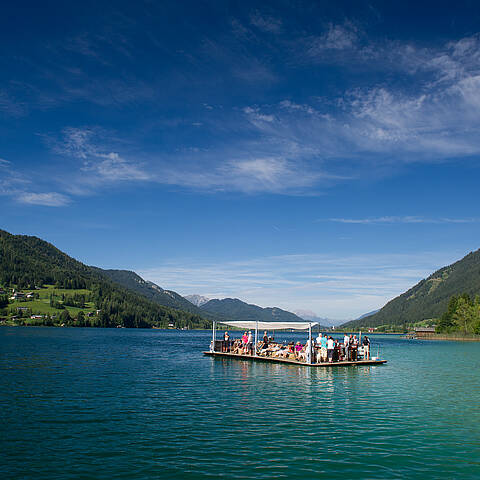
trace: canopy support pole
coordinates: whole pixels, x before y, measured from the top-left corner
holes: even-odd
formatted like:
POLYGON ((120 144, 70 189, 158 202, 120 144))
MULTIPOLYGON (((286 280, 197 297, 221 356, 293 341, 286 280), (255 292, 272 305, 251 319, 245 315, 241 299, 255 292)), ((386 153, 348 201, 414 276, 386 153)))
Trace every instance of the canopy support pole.
POLYGON ((213 352, 215 351, 216 333, 216 323, 217 322, 213 321, 212 330, 212 342, 211 351, 213 352))
POLYGON ((307 353, 307 363, 312 364, 311 359, 312 361, 312 327, 310 322, 309 325, 309 347, 307 353))
POLYGON ((258 321, 256 321, 255 336, 255 342, 254 355, 257 356, 257 352, 258 334, 258 321))

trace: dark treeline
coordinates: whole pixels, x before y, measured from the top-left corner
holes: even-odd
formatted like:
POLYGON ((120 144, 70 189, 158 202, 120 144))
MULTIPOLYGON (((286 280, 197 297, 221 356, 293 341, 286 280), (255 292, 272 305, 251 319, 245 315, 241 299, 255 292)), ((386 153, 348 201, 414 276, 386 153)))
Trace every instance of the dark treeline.
MULTIPOLYGON (((82 323, 86 325, 104 327, 123 326, 128 328, 143 327, 147 328, 153 326, 166 327, 172 322, 176 327, 209 328, 209 322, 201 316, 159 305, 119 285, 101 274, 99 270, 85 265, 75 260, 48 243, 36 237, 16 235, 0 230, 0 286, 5 288, 32 289, 46 285, 54 285, 58 288, 71 289, 85 289, 90 292, 84 296, 77 294, 65 295, 60 299, 54 297, 50 298, 51 306, 74 306, 80 308, 88 301, 93 302, 99 312, 95 314, 95 318, 88 318, 82 313, 79 318, 72 319, 70 313, 64 308, 53 318, 47 316, 43 321, 55 324, 78 325, 82 323)), ((3 296, 0 303, 5 303, 3 296)))

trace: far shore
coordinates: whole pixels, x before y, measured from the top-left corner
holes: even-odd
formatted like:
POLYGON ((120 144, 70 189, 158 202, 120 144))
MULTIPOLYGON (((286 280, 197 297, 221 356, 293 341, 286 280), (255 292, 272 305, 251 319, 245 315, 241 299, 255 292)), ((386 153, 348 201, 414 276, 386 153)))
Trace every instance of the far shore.
POLYGON ((422 335, 414 340, 422 340, 445 341, 457 341, 476 342, 480 342, 480 335, 470 335, 470 336, 451 334, 430 334, 426 335, 422 335))

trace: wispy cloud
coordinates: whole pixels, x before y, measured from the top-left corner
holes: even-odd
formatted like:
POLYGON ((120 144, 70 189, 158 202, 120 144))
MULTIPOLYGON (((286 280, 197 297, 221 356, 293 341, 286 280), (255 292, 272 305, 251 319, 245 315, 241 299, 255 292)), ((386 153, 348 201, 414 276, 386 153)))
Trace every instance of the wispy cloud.
POLYGON ((358 39, 358 29, 351 21, 347 21, 342 24, 336 24, 330 23, 324 33, 319 36, 309 37, 306 42, 310 44, 307 49, 307 55, 316 58, 323 58, 326 50, 334 51, 349 50, 356 46, 358 39))
POLYGON ((263 14, 258 10, 251 14, 250 19, 250 23, 259 29, 267 32, 274 33, 279 33, 282 28, 282 23, 281 19, 271 16, 263 14))
POLYGON ((243 111, 250 125, 256 129, 266 150, 275 148, 296 146, 296 158, 309 159, 310 164, 321 164, 328 173, 355 178, 363 176, 367 170, 369 176, 415 162, 442 162, 480 154, 480 132, 478 110, 480 103, 480 36, 476 35, 430 49, 396 43, 361 46, 354 42, 354 27, 349 30, 351 35, 344 37, 332 33, 346 30, 331 26, 322 39, 322 49, 334 38, 345 38, 338 46, 348 50, 347 58, 335 59, 348 65, 359 54, 365 65, 372 65, 386 73, 399 72, 416 85, 416 89, 407 89, 397 82, 380 83, 367 88, 349 88, 335 99, 312 98, 307 102, 297 102, 293 99, 286 99, 279 102, 245 107, 243 111))
POLYGON ((24 204, 45 206, 54 207, 61 207, 70 204, 71 199, 65 195, 55 192, 41 193, 37 193, 23 192, 18 194, 17 201, 24 204))
POLYGON ((34 191, 39 189, 34 184, 32 179, 13 168, 13 163, 5 159, 0 158, 0 195, 12 198, 16 202, 21 204, 36 205, 40 205, 54 207, 58 207, 68 205, 71 201, 69 197, 63 194, 56 192, 50 192, 46 193, 34 191))
MULTIPOLYGON (((267 156, 255 156, 250 153, 252 146, 241 148, 235 143, 227 149, 213 153, 209 150, 189 149, 183 154, 166 155, 162 154, 145 156, 143 161, 127 160, 124 155, 114 151, 116 142, 118 148, 126 148, 125 144, 115 140, 112 134, 93 127, 86 128, 65 128, 60 139, 49 136, 46 141, 57 155, 66 156, 80 161, 79 171, 89 175, 78 175, 73 179, 69 179, 69 192, 79 194, 87 194, 92 187, 101 183, 106 185, 121 182, 148 182, 198 190, 205 192, 233 191, 251 194, 262 192, 303 195, 309 191, 317 184, 330 182, 336 178, 323 171, 320 167, 310 168, 309 165, 295 159, 294 147, 289 153, 289 158, 277 155, 273 152, 267 156)), ((254 109, 247 108, 245 114, 253 117, 252 122, 269 122, 270 119, 259 118, 254 109)))
POLYGON ((361 218, 357 219, 351 218, 332 218, 328 220, 332 222, 350 224, 374 225, 377 224, 455 224, 476 223, 480 222, 480 218, 428 218, 416 216, 382 216, 384 217, 361 218))
POLYGON ((323 317, 346 319, 355 317, 382 306, 390 299, 406 290, 435 270, 461 257, 459 252, 420 252, 412 255, 386 254, 374 254, 345 256, 335 255, 306 254, 275 256, 236 261, 201 263, 192 259, 177 259, 154 268, 138 269, 138 273, 147 279, 183 294, 201 294, 211 298, 235 297, 262 306, 277 306, 290 310, 308 309, 323 317))
POLYGON ((243 109, 243 110, 247 117, 252 123, 263 122, 273 122, 275 118, 274 117, 273 115, 268 115, 260 113, 258 107, 252 107, 248 106, 243 109))
POLYGON ((22 101, 18 100, 10 93, 4 90, 0 90, 0 112, 3 112, 7 115, 15 118, 22 117, 26 114, 28 110, 26 104, 22 101))
POLYGON ((283 194, 301 194, 320 181, 323 175, 327 181, 329 176, 319 171, 313 172, 307 169, 302 169, 301 165, 295 162, 291 162, 283 158, 269 157, 262 158, 246 158, 227 160, 222 164, 206 169, 193 168, 189 170, 169 167, 165 166, 161 174, 156 177, 155 181, 183 187, 187 187, 205 191, 234 191, 248 193, 265 192, 283 194))
POLYGON ((82 178, 78 180, 79 183, 87 185, 96 184, 100 182, 113 183, 121 181, 146 181, 151 179, 151 175, 146 171, 140 163, 129 161, 122 157, 117 152, 109 151, 109 145, 107 140, 108 134, 100 129, 92 127, 90 128, 76 128, 68 127, 63 130, 61 139, 53 139, 49 137, 47 140, 52 147, 54 152, 60 155, 64 155, 81 160, 80 170, 89 173, 88 178, 82 178))

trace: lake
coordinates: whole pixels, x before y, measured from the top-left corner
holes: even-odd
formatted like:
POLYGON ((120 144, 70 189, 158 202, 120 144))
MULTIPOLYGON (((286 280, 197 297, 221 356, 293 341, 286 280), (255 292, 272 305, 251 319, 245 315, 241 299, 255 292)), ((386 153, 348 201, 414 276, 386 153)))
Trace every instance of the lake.
MULTIPOLYGON (((382 366, 315 368, 204 357, 200 351, 208 349, 211 333, 206 331, 168 331, 152 330, 1 327, 0 332, 1 407, 0 474, 3 479, 67 479, 134 479, 179 478, 186 479, 249 478, 352 479, 480 478, 480 343, 414 341, 392 336, 372 337, 372 356, 378 351, 389 362, 382 366)), ((305 334, 288 334, 296 339, 306 340, 305 334)))

